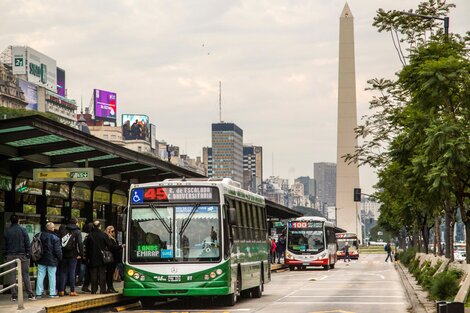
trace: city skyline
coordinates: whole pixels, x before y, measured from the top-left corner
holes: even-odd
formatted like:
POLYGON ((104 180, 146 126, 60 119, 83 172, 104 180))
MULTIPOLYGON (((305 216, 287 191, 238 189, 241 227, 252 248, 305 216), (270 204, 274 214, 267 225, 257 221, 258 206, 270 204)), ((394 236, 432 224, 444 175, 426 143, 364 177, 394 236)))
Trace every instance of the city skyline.
MULTIPOLYGON (((237 123, 245 132, 244 142, 262 146, 264 154, 264 179, 272 175, 288 178, 292 184, 293 179, 300 176, 313 176, 312 165, 316 162, 334 162, 336 158, 336 125, 339 17, 345 1, 317 2, 262 2, 194 3, 189 1, 143 4, 136 8, 134 3, 99 2, 65 3, 58 6, 53 2, 32 3, 24 1, 6 1, 0 14, 0 50, 12 45, 27 45, 55 59, 66 72, 69 97, 88 105, 94 88, 115 91, 118 96, 117 110, 119 116, 123 113, 139 113, 148 115, 151 123, 157 124, 157 137, 180 147, 182 151, 194 157, 202 155, 202 148, 211 145, 210 125, 219 120, 218 101, 218 82, 222 80, 222 121, 237 123)), ((415 9, 420 1, 408 0, 395 3, 384 0, 366 4, 356 0, 347 1, 355 19, 356 59, 358 119, 367 112, 372 95, 364 91, 366 80, 375 77, 392 78, 400 64, 389 35, 377 32, 371 25, 377 8, 402 10, 415 9)), ((470 28, 465 13, 470 11, 470 2, 462 0, 452 2, 458 6, 450 11, 450 31, 462 34, 470 28)), ((370 193, 376 176, 361 168, 361 186, 366 193, 370 193)))

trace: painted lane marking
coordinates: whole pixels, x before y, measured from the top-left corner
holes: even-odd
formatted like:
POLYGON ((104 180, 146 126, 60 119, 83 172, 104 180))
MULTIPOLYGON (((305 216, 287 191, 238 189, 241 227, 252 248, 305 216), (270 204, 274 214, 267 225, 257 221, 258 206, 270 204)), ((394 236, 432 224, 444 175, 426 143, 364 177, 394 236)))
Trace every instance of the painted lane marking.
POLYGON ((370 305, 408 305, 408 303, 404 302, 359 302, 341 301, 337 302, 323 301, 312 301, 310 302, 301 301, 297 302, 277 302, 277 304, 282 305, 282 304, 289 305, 297 304, 299 305, 320 304, 326 304, 335 305, 348 304, 353 305, 351 304, 370 305))
POLYGON ((313 296, 287 296, 285 297, 292 298, 406 298, 403 296, 382 296, 378 295, 376 296, 365 296, 357 295, 345 296, 347 295, 337 296, 326 295, 324 296, 319 295, 315 295, 313 296))

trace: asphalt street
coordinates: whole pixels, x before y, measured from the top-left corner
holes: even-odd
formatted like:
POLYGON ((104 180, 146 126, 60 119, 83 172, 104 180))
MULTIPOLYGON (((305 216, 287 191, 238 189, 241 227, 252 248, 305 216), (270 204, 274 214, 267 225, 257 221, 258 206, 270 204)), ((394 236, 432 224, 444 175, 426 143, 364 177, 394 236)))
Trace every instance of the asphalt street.
POLYGON ((380 255, 361 255, 360 259, 349 262, 338 261, 336 268, 328 271, 318 268, 309 268, 304 271, 285 271, 273 273, 271 282, 266 285, 262 298, 258 299, 242 299, 233 307, 222 307, 217 300, 201 299, 191 299, 184 301, 174 301, 166 303, 156 303, 155 307, 129 310, 133 312, 226 312, 289 313, 342 313, 355 312, 374 313, 378 312, 395 313, 408 313, 409 303, 399 276, 391 262, 385 263, 383 254, 380 255))

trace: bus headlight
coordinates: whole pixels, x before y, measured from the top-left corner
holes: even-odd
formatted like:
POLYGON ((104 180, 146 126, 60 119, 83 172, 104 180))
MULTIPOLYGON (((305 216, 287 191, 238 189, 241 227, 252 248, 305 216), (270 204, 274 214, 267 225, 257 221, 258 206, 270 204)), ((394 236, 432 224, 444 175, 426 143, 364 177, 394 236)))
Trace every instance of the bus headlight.
POLYGON ((288 252, 287 251, 285 255, 286 259, 291 259, 294 257, 288 252))
POLYGON ((215 272, 211 272, 210 274, 210 278, 212 278, 212 279, 216 277, 216 273, 215 272))
POLYGON ((145 276, 143 275, 141 275, 140 278, 141 281, 144 281, 145 280, 145 276))
POLYGON ((130 269, 129 269, 127 273, 129 276, 133 276, 134 274, 134 270, 130 269))
POLYGON ((138 280, 140 278, 140 274, 136 272, 135 272, 133 276, 134 279, 138 280))
POLYGON ((209 276, 207 273, 205 276, 204 274, 204 279, 207 280, 209 280, 209 276))
POLYGON ((216 272, 217 275, 221 275, 223 271, 221 270, 223 269, 217 269, 216 272))

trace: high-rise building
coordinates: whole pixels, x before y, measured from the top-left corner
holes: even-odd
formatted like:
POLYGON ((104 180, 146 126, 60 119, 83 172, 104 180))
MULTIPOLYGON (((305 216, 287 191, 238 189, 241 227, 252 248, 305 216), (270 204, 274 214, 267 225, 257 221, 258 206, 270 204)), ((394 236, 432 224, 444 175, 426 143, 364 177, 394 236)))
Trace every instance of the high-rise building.
POLYGON ((308 176, 302 176, 295 179, 295 182, 299 182, 300 183, 304 186, 303 191, 304 189, 304 195, 309 197, 311 196, 315 196, 314 184, 314 180, 312 179, 308 176))
POLYGON ((238 182, 243 183, 243 130, 233 123, 214 123, 212 126, 212 169, 214 178, 230 178, 238 182))
POLYGON ((354 163, 349 163, 344 160, 344 156, 348 154, 354 154, 357 143, 355 131, 357 124, 355 68, 354 33, 354 18, 348 5, 346 2, 340 17, 339 48, 338 93, 337 154, 337 189, 336 196, 337 226, 356 234, 362 242, 361 221, 360 213, 358 210, 358 204, 354 202, 353 193, 354 188, 360 188, 359 181, 359 172, 358 165, 354 163))
POLYGON ((203 154, 202 156, 203 160, 203 164, 205 172, 205 175, 210 178, 213 177, 213 171, 212 152, 212 148, 210 147, 203 147, 203 154))
POLYGON ((320 162, 318 163, 314 163, 314 176, 316 184, 316 191, 317 201, 321 203, 323 207, 324 206, 334 206, 336 202, 336 163, 320 162))
POLYGON ((262 147, 258 146, 250 145, 245 145, 243 148, 243 188, 256 193, 262 188, 263 176, 263 162, 262 147))

